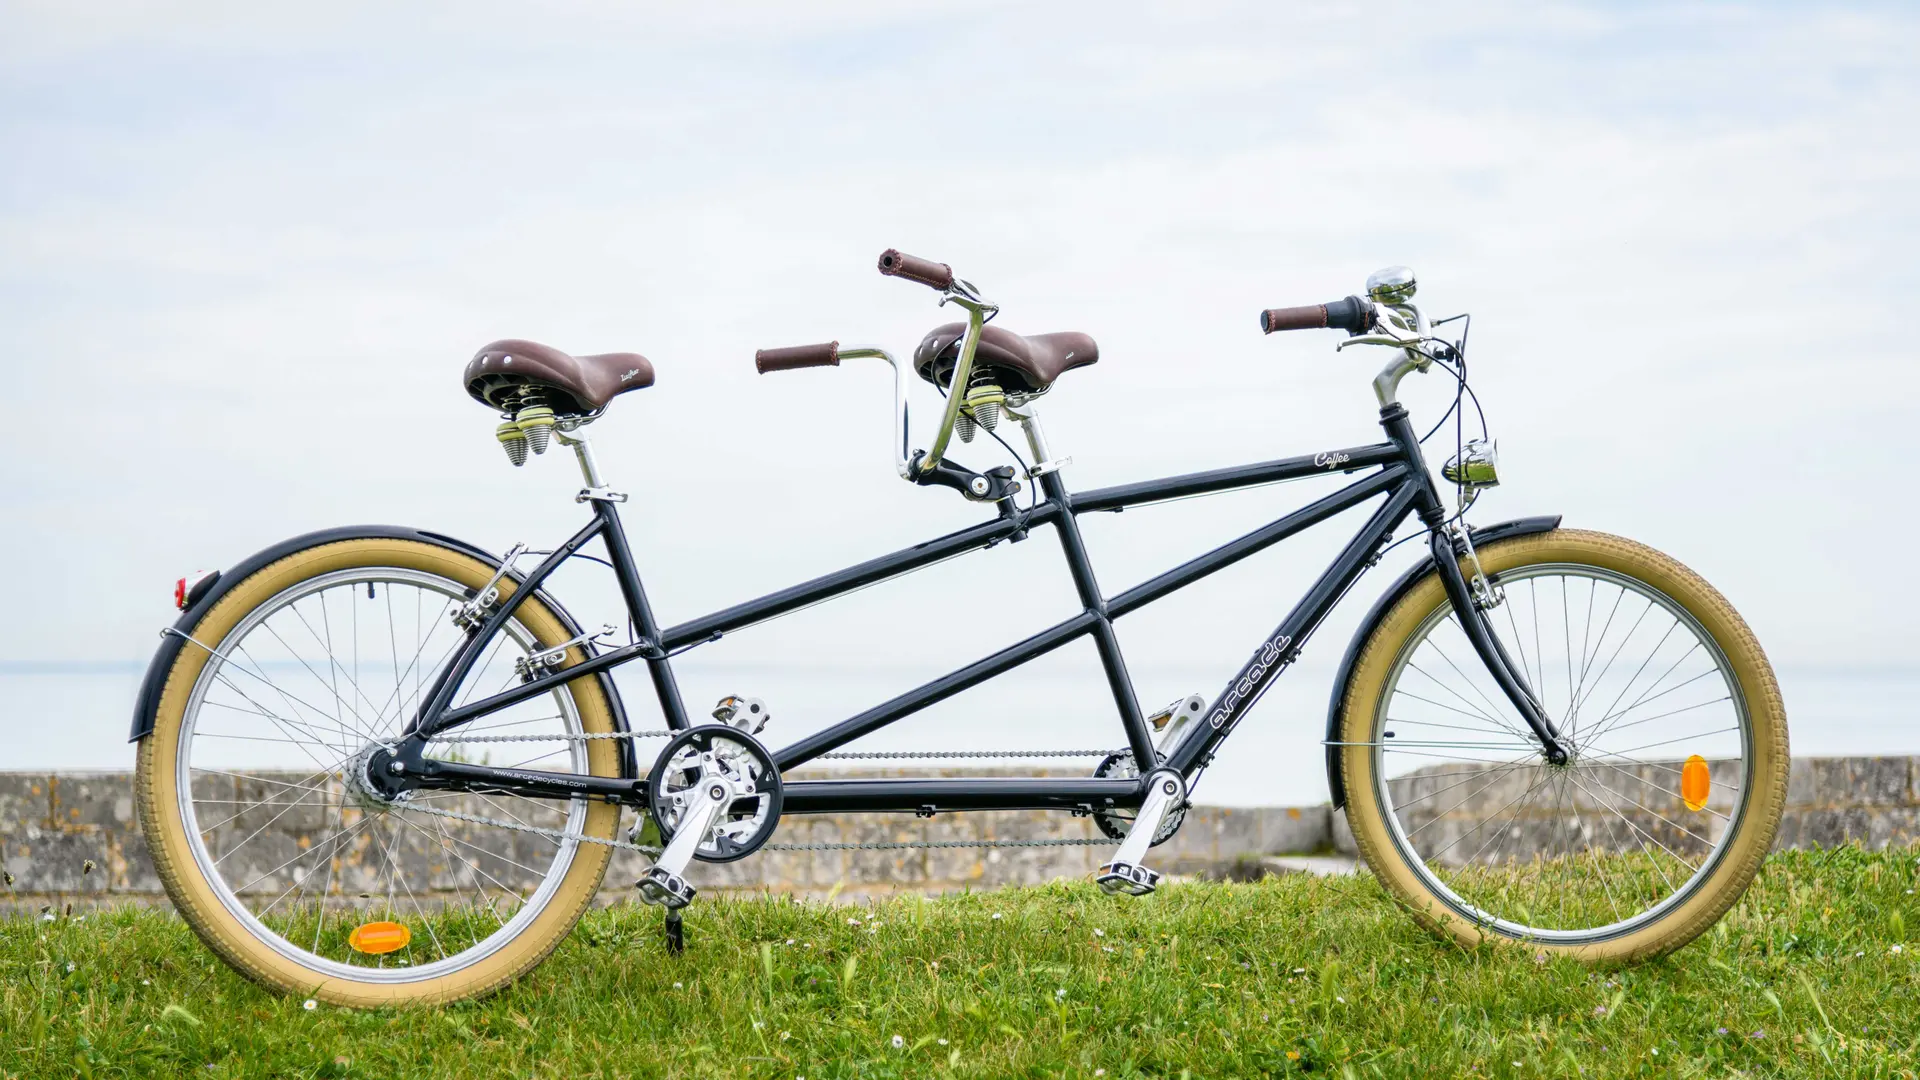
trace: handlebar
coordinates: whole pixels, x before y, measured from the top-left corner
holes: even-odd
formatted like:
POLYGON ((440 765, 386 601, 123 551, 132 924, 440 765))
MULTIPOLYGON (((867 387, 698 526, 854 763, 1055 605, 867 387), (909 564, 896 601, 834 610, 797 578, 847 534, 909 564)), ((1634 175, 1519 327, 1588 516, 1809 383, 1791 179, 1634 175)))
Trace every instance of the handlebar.
POLYGON ((838 366, 841 358, 838 341, 821 344, 757 350, 755 358, 756 369, 763 374, 779 371, 822 366, 838 366))
POLYGON ((1369 302, 1357 296, 1351 296, 1329 303, 1267 310, 1262 312, 1260 318, 1261 329, 1267 334, 1289 330, 1329 328, 1342 329, 1354 334, 1363 333, 1372 327, 1374 320, 1373 307, 1369 302))
POLYGON ((880 255, 877 266, 882 275, 896 276, 944 291, 952 288, 954 283, 954 273, 949 265, 905 254, 890 248, 880 255))

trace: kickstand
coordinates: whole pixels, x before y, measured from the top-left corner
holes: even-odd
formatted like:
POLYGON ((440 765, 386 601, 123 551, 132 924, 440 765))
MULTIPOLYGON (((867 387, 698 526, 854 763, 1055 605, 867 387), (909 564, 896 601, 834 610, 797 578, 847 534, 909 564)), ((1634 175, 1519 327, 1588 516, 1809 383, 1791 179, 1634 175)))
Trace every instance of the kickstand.
POLYGON ((666 942, 669 953, 676 956, 683 953, 685 946, 685 940, 681 913, 676 909, 667 911, 665 919, 666 942))

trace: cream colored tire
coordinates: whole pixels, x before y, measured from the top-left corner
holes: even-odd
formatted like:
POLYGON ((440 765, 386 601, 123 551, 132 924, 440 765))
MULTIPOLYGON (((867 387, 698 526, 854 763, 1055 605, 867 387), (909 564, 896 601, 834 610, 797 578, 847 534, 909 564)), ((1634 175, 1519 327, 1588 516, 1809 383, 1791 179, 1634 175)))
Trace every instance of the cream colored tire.
MULTIPOLYGON (((353 539, 327 543, 290 554, 252 574, 223 596, 189 632, 193 640, 180 649, 158 701, 152 733, 141 741, 138 752, 137 793, 140 818, 156 869, 179 913, 210 948, 244 975, 272 989, 343 1005, 366 1007, 438 1003, 474 996, 500 988, 536 966, 564 939, 596 894, 610 858, 607 845, 556 840, 538 891, 539 909, 529 902, 485 938, 473 930, 474 946, 424 962, 405 971, 390 967, 355 969, 306 950, 304 928, 297 944, 266 929, 266 914, 255 920, 242 913, 263 902, 243 901, 217 868, 210 873, 205 852, 196 853, 195 822, 201 812, 194 769, 181 767, 192 738, 183 740, 183 731, 197 730, 188 715, 208 714, 207 726, 239 722, 208 706, 223 681, 219 674, 209 675, 210 647, 216 649, 259 608, 323 582, 378 578, 436 583, 470 591, 484 586, 494 569, 464 552, 430 543, 396 539, 353 539)), ((588 733, 614 731, 613 709, 596 678, 575 680, 549 700, 562 703, 555 723, 563 720, 588 733)), ((570 638, 561 619, 533 597, 516 612, 517 631, 546 649, 570 638)), ((613 741, 573 742, 569 760, 574 770, 604 777, 619 776, 618 755, 613 741)), ((619 822, 619 808, 602 802, 559 804, 585 835, 611 839, 619 822)), ((350 734, 328 734, 313 713, 292 702, 260 707, 267 711, 285 709, 293 732, 319 731, 335 741, 313 744, 333 753, 351 749, 350 734)), ((414 833, 430 834, 439 823, 426 819, 416 826, 410 811, 406 823, 389 822, 389 850, 414 833)), ((326 853, 327 879, 317 890, 320 912, 334 880, 335 858, 350 850, 344 840, 326 853)), ((402 707, 407 700, 400 690, 411 689, 417 663, 396 676, 395 692, 402 707)), ((316 591, 320 612, 342 611, 338 594, 316 591)), ((466 874, 477 894, 485 890, 483 856, 468 856, 481 873, 466 874)), ((214 666, 229 686, 245 681, 245 674, 214 666)), ((314 791, 344 792, 335 780, 314 783, 314 791)), ((318 914, 315 925, 315 942, 329 926, 326 915, 318 914)), ((266 718, 240 717, 248 722, 259 721, 256 732, 271 735, 266 718)), ((306 599, 307 608, 281 608, 313 617, 315 601, 306 599)), ((352 811, 344 795, 338 795, 341 821, 352 811)), ((290 665, 271 666, 262 662, 259 671, 293 670, 290 665)), ((431 922, 427 908, 415 900, 422 921, 431 922)), ((449 861, 456 861, 461 848, 448 845, 449 861)), ((250 695, 268 702, 279 701, 263 691, 250 695)), ((512 581, 501 582, 502 593, 512 595, 512 581)), ((250 779, 248 783, 272 785, 281 781, 250 779)), ((357 597, 360 584, 353 584, 347 596, 357 597)), ((336 693, 334 701, 350 700, 353 695, 336 693)), ((568 659, 577 663, 582 657, 577 648, 568 659)), ((308 744, 289 739, 288 743, 304 750, 308 744)), ((393 720, 399 720, 402 708, 392 708, 393 720)), ((377 823, 378 819, 369 811, 363 819, 377 823)), ((371 689, 362 697, 381 697, 371 689)), ((427 622, 416 610, 415 622, 427 622)), ((384 590, 390 598, 399 587, 384 590)))
POLYGON ((1360 853, 1383 886, 1423 924, 1470 947, 1485 942, 1570 954, 1595 962, 1626 962, 1664 954, 1686 944, 1720 919, 1752 883, 1770 848, 1785 800, 1789 765, 1786 718, 1776 678, 1755 636, 1725 598, 1684 565, 1642 544, 1598 532, 1561 529, 1484 545, 1478 559, 1506 600, 1487 616, 1532 682, 1545 687, 1545 709, 1577 748, 1572 765, 1557 770, 1516 750, 1528 734, 1509 702, 1462 673, 1457 694, 1447 695, 1448 663, 1479 665, 1460 642, 1442 638, 1451 610, 1437 573, 1422 576, 1385 614, 1361 647, 1345 690, 1339 742, 1347 818, 1360 853), (1630 666, 1598 675, 1611 635, 1621 635, 1615 659, 1634 641, 1654 639, 1663 618, 1672 620, 1666 636, 1610 705, 1596 706, 1613 691, 1593 692, 1602 679, 1622 682, 1630 666), (1535 858, 1500 855, 1530 836, 1540 845, 1535 858), (1679 760, 1694 744, 1723 748, 1720 757, 1679 760), (1598 631, 1603 648, 1580 646, 1583 582, 1588 643, 1598 631), (1653 681, 1671 656, 1681 656, 1665 684, 1653 681), (1621 630, 1644 600, 1646 613, 1632 630, 1621 630), (1562 632, 1567 640, 1565 663, 1554 656, 1562 632), (1531 636, 1527 622, 1528 588, 1533 590, 1531 636), (1699 639, 1681 655, 1687 633, 1699 639))

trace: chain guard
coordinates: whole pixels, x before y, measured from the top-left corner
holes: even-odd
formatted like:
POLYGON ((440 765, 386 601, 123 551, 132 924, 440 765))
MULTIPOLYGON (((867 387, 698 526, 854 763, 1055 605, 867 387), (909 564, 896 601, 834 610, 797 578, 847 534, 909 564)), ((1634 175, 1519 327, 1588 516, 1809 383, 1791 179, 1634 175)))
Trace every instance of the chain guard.
POLYGON ((723 724, 701 724, 676 734, 659 753, 648 777, 649 811, 659 831, 663 847, 670 842, 681 812, 673 801, 674 793, 693 790, 712 771, 724 772, 732 781, 752 784, 752 794, 736 798, 711 835, 696 850, 694 858, 704 862, 723 863, 738 860, 760 849, 776 830, 783 802, 782 777, 770 753, 751 735, 723 724))
MULTIPOLYGON (((1119 750, 1107 755, 1096 768, 1093 774, 1095 778, 1137 778, 1139 774, 1131 750, 1119 750)), ((1121 816, 1118 811, 1110 810, 1095 810, 1093 817, 1095 824, 1106 837, 1117 841, 1124 840, 1132 828, 1133 818, 1121 816)), ((1159 846, 1175 835, 1184 819, 1188 805, 1184 803, 1166 814, 1150 846, 1159 846)), ((1165 761, 1164 753, 1156 753, 1156 765, 1165 761)))

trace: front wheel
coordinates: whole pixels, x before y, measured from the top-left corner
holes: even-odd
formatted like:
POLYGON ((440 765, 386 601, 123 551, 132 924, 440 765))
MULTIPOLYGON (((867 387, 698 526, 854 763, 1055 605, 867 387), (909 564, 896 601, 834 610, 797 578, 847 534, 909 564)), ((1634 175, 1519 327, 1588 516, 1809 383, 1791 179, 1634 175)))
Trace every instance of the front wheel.
MULTIPOLYGON (((364 777, 372 751, 397 737, 467 636, 451 617, 491 577, 492 567, 458 549, 416 540, 370 537, 322 543, 288 554, 237 583, 187 633, 158 701, 152 731, 140 743, 137 776, 140 816, 156 867, 178 911, 206 943, 241 972, 274 989, 354 1006, 432 1003, 486 993, 532 968, 564 938, 598 889, 608 858, 620 810, 606 803, 542 801, 505 794, 421 791, 390 800, 364 777)), ((615 731, 612 707, 597 679, 585 678, 477 720, 453 734, 494 741, 434 746, 434 756, 604 777, 620 775, 614 742, 580 737, 615 731)), ((568 641, 568 625, 536 596, 519 605, 456 696, 455 705, 513 686, 517 660, 568 641)))
POLYGON ((1719 592, 1678 562, 1642 544, 1597 532, 1557 530, 1485 545, 1478 556, 1500 602, 1485 615, 1570 751, 1567 762, 1552 764, 1470 646, 1436 572, 1425 575, 1390 608, 1365 641, 1346 687, 1339 743, 1349 822, 1360 851, 1380 881, 1425 924, 1469 944, 1506 941, 1602 961, 1631 961, 1678 949, 1716 922, 1752 883, 1771 844, 1785 799, 1789 765, 1786 719, 1774 673, 1752 632, 1719 592))

